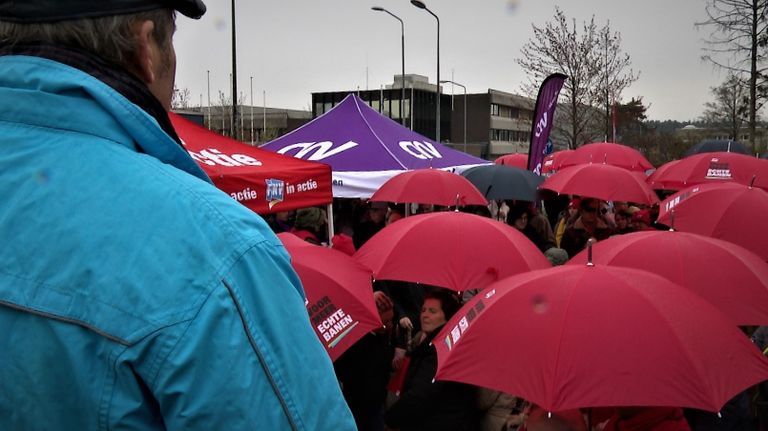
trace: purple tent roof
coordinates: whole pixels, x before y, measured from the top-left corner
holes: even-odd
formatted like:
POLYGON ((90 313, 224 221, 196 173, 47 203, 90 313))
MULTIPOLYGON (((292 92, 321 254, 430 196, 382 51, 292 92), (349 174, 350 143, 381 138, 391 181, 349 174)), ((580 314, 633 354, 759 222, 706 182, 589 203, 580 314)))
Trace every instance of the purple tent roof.
POLYGON ((303 159, 321 161, 330 165, 335 172, 345 171, 360 172, 408 170, 426 168, 446 168, 472 166, 489 162, 442 145, 408 129, 375 111, 356 95, 350 94, 334 108, 300 128, 263 145, 262 148, 303 159))

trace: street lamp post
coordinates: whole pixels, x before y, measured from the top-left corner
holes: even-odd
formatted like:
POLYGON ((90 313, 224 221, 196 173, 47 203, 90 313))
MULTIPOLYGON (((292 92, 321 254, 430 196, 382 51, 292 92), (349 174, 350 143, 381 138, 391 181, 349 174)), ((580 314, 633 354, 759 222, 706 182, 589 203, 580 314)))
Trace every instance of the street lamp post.
POLYGON ((211 110, 210 89, 210 70, 207 70, 207 104, 208 120, 208 124, 207 124, 209 131, 211 128, 211 124, 212 120, 211 115, 211 110))
POLYGON ((405 99, 405 75, 404 34, 404 24, 401 18, 400 18, 386 9, 376 6, 375 6, 370 9, 377 11, 385 12, 399 21, 401 25, 401 87, 400 110, 401 121, 403 126, 405 126, 404 99, 405 99))
MULTIPOLYGON (((262 138, 263 140, 265 135, 266 131, 266 92, 267 91, 263 90, 263 123, 262 134, 262 138)), ((266 142, 266 140, 263 141, 266 142)))
POLYGON ((254 117, 253 104, 254 106, 253 97, 253 76, 250 76, 250 126, 251 132, 250 130, 251 143, 253 146, 254 142, 254 117))
POLYGON ((422 1, 416 0, 411 0, 412 5, 425 10, 435 18, 437 22, 437 77, 436 81, 437 85, 436 94, 436 141, 440 143, 440 50, 439 46, 440 36, 440 22, 438 16, 433 13, 422 1))
POLYGON ((237 139, 236 123, 238 119, 237 100, 238 96, 237 91, 237 71, 236 48, 236 28, 235 23, 236 19, 235 8, 235 0, 231 0, 231 7, 232 31, 232 84, 232 117, 231 130, 233 139, 237 139))
POLYGON ((454 85, 459 86, 463 89, 464 96, 463 113, 463 150, 466 154, 467 150, 467 96, 466 87, 463 85, 458 83, 451 80, 444 80, 439 83, 449 83, 454 85))

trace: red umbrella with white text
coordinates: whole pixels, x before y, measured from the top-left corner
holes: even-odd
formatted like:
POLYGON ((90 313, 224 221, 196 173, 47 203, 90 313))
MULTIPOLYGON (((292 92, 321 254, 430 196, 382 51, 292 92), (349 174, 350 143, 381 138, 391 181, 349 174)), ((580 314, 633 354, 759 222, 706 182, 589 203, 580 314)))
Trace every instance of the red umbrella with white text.
POLYGON ((732 322, 712 305, 689 290, 650 272, 629 268, 582 264, 561 266, 511 276, 491 285, 464 305, 433 340, 438 356, 436 379, 462 382, 517 395, 551 412, 586 407, 637 406, 675 406, 717 411, 731 398, 747 388, 768 378, 768 360, 732 322))
POLYGON ((292 233, 282 233, 278 235, 291 256, 291 262, 301 281, 307 297, 307 308, 311 323, 319 339, 333 361, 357 341, 369 332, 383 326, 374 301, 370 272, 356 262, 349 256, 339 251, 305 242, 292 233))

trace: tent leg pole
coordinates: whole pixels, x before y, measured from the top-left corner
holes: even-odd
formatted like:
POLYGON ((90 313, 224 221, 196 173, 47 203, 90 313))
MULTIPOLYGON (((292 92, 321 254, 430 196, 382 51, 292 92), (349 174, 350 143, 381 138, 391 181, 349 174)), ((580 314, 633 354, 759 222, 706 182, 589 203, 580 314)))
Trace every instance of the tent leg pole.
POLYGON ((328 234, 328 247, 332 247, 332 239, 334 232, 333 202, 327 204, 327 210, 326 214, 327 218, 327 223, 326 223, 328 234))

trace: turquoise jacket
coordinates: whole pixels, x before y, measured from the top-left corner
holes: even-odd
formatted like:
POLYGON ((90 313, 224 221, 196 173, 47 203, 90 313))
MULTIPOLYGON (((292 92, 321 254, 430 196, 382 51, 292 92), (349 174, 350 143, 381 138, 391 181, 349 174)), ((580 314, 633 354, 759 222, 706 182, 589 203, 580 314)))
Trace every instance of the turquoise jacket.
POLYGON ((56 62, 30 56, 1 56, 0 61, 0 389, 0 430, 143 430, 166 429, 193 430, 285 429, 328 430, 354 429, 354 423, 337 384, 329 358, 310 327, 299 280, 291 268, 286 251, 261 218, 212 186, 198 166, 145 112, 94 77, 56 62))

